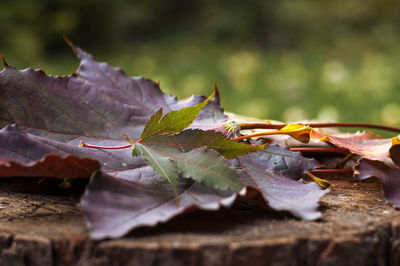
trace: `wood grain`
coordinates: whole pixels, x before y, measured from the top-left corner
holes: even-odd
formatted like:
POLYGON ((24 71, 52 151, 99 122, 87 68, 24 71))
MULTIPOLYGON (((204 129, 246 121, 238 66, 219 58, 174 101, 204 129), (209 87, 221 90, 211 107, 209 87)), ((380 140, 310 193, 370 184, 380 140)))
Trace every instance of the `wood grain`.
POLYGON ((130 233, 127 237, 115 240, 91 241, 86 228, 84 214, 75 206, 86 181, 78 181, 73 184, 73 190, 59 190, 57 180, 48 180, 40 184, 37 179, 1 179, 0 194, 0 265, 142 265, 249 265, 253 266, 266 265, 400 265, 400 213, 384 202, 381 184, 376 180, 359 182, 349 177, 331 177, 332 191, 321 199, 323 219, 316 221, 304 221, 296 219, 286 213, 276 213, 246 201, 237 202, 232 209, 215 212, 197 211, 178 217, 167 223, 151 228, 140 228, 130 233))

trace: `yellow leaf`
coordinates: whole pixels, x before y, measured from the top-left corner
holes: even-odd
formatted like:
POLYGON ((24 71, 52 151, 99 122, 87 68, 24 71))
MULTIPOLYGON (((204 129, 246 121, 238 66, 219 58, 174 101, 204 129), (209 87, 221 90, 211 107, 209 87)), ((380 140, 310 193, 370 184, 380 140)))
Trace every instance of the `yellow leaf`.
POLYGON ((289 124, 284 127, 276 131, 270 133, 279 134, 284 134, 289 135, 299 141, 304 143, 308 143, 310 139, 310 135, 311 129, 312 128, 307 125, 299 124, 289 124))
POLYGON ((308 143, 310 139, 311 128, 307 125, 299 124, 289 124, 278 130, 265 132, 261 132, 244 136, 236 138, 234 139, 236 140, 240 140, 254 137, 270 135, 288 135, 303 143, 308 143))

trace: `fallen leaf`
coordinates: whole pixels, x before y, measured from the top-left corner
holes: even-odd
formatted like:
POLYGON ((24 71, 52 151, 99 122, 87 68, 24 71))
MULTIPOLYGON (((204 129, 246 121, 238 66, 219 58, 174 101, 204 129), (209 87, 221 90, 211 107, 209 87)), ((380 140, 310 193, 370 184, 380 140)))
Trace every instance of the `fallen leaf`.
POLYGON ((311 129, 309 126, 301 124, 289 124, 284 127, 274 132, 270 132, 273 134, 286 135, 288 135, 300 142, 304 143, 308 143, 310 139, 310 135, 311 129))
POLYGON ((268 131, 263 131, 252 134, 246 135, 239 137, 235 138, 235 140, 239 140, 253 138, 265 138, 265 136, 287 135, 302 143, 308 143, 310 139, 310 135, 311 129, 310 127, 302 124, 289 124, 278 130, 268 131))
MULTIPOLYGON (((71 154, 83 158, 87 157, 100 162, 103 170, 108 171, 123 171, 145 165, 145 161, 140 158, 133 158, 130 149, 108 151, 106 150, 79 148, 77 140, 65 143, 34 135, 21 130, 17 125, 3 127, 0 131, 0 155, 1 161, 13 162, 19 165, 26 167, 32 166, 50 154, 59 156, 64 158, 71 154)), ((103 144, 116 145, 122 142, 118 140, 98 140, 98 144, 103 144)), ((12 172, 13 167, 7 170, 8 176, 20 176, 18 172, 12 172)), ((29 175, 36 175, 33 171, 29 175)), ((97 171, 98 167, 93 169, 97 171)), ((81 176, 83 177, 91 177, 90 176, 81 176)), ((93 141, 95 139, 89 139, 93 141)))
POLYGON ((395 137, 391 139, 384 139, 369 132, 365 132, 353 134, 344 134, 341 136, 337 136, 320 132, 320 131, 313 130, 311 135, 315 139, 319 139, 337 146, 346 148, 351 152, 360 156, 358 162, 354 167, 354 177, 361 180, 373 177, 377 177, 382 182, 386 201, 392 203, 396 208, 400 208, 400 169, 398 165, 400 162, 400 148, 398 139, 395 137))
MULTIPOLYGON (((5 126, 2 142, 7 144, 0 148, 1 167, 13 165, 7 175, 14 176, 20 175, 22 171, 33 171, 29 174, 43 174, 43 165, 47 166, 52 158, 60 159, 64 167, 72 166, 69 157, 86 165, 85 156, 98 161, 103 169, 94 175, 81 201, 81 205, 87 213, 93 237, 98 238, 121 236, 137 226, 157 224, 193 208, 218 209, 220 205, 229 206, 238 194, 234 193, 246 185, 259 188, 272 207, 278 210, 287 210, 299 217, 316 220, 321 214, 316 210, 319 198, 328 192, 320 190, 316 184, 303 184, 300 179, 305 172, 316 166, 316 162, 273 146, 258 152, 258 156, 249 154, 239 157, 239 164, 247 160, 250 164, 241 172, 241 182, 232 178, 235 171, 223 156, 229 159, 238 154, 244 154, 259 148, 222 139, 222 134, 200 130, 211 129, 222 129, 227 119, 220 106, 218 92, 203 108, 188 130, 173 136, 153 134, 160 129, 149 125, 144 136, 140 137, 148 120, 156 113, 152 123, 163 121, 162 112, 169 113, 203 103, 207 98, 196 96, 180 101, 169 95, 163 94, 157 84, 147 79, 129 77, 122 70, 94 60, 92 56, 70 44, 82 62, 77 72, 69 76, 57 77, 48 76, 43 71, 30 69, 19 70, 7 64, 0 74, 0 127, 5 126), (135 143, 135 152, 151 147, 154 153, 169 153, 167 161, 174 167, 181 168, 176 178, 176 193, 181 205, 175 206, 175 190, 140 157, 132 158, 131 149, 117 150, 88 149, 78 147, 81 141, 100 146, 117 146, 126 142, 123 135, 131 137, 135 143), (221 178, 212 179, 210 186, 224 191, 204 187, 200 182, 207 184, 205 177, 213 173, 222 173, 234 186, 219 183, 221 178), (167 142, 175 144, 175 148, 165 147, 160 151, 155 151, 156 142, 170 138, 167 142), (195 141, 188 138, 189 132, 198 134, 200 138, 195 141), (200 161, 204 161, 200 167, 191 168, 200 161), (181 178, 181 176, 189 176, 200 181, 181 178), (177 149, 184 149, 183 153, 175 154, 177 149), (15 123, 20 126, 9 126, 15 123), (183 146, 182 139, 187 143, 183 146), (206 146, 203 142, 209 141, 206 146)), ((186 126, 191 118, 185 121, 185 115, 181 115, 183 123, 178 127, 171 127, 165 122, 161 133, 177 132, 186 126)), ((96 167, 87 171, 96 171, 98 166, 94 160, 96 167)), ((57 175, 48 169, 47 175, 57 175)))
POLYGON ((329 192, 329 190, 323 190, 315 183, 304 184, 301 178, 309 171, 319 166, 317 161, 303 157, 299 152, 292 152, 286 148, 282 148, 275 145, 269 145, 262 151, 237 157, 238 165, 243 169, 240 173, 240 180, 248 186, 253 187, 259 190, 270 207, 276 210, 283 211, 288 211, 297 217, 308 220, 312 220, 321 217, 321 213, 317 209, 319 205, 318 203, 322 196, 329 192))
MULTIPOLYGON (((313 130, 311 134, 313 139, 327 142, 339 147, 347 148, 350 152, 359 155, 363 158, 371 160, 378 160, 382 161, 386 160, 391 157, 389 151, 392 146, 392 139, 383 139, 368 132, 355 134, 347 134, 340 136, 333 135, 324 133, 320 131, 313 130)), ((395 148, 397 151, 398 147, 395 148)), ((394 155, 394 149, 393 152, 394 155)))
MULTIPOLYGON (((77 73, 63 77, 54 77, 46 75, 43 71, 30 69, 19 70, 7 64, 0 73, 0 127, 17 123, 24 132, 31 134, 27 137, 48 145, 45 150, 34 146, 23 145, 22 139, 15 139, 14 144, 0 150, 0 158, 6 159, 22 165, 27 163, 26 158, 30 158, 30 162, 40 160, 47 154, 52 153, 64 156, 70 153, 81 157, 88 156, 101 162, 103 169, 107 171, 115 171, 145 165, 144 159, 136 158, 132 159, 130 150, 99 150, 78 148, 81 141, 88 142, 95 145, 115 146, 125 142, 123 135, 128 135, 134 139, 138 139, 147 121, 153 113, 162 107, 164 111, 176 110, 198 104, 204 101, 206 97, 194 96, 179 102, 175 97, 162 93, 157 83, 144 78, 132 78, 126 75, 122 70, 112 67, 105 63, 100 63, 94 60, 92 56, 71 44, 74 50, 81 59, 81 63, 77 73), (29 156, 17 156, 24 147, 29 156)), ((221 127, 227 119, 219 105, 219 96, 218 91, 214 98, 210 100, 197 117, 191 127, 209 129, 221 127)), ((2 143, 8 143, 12 137, 8 134, 2 143)))
POLYGON ((234 159, 238 155, 243 155, 247 153, 259 151, 264 149, 266 145, 251 145, 235 141, 226 137, 225 135, 219 132, 208 130, 210 131, 205 131, 197 129, 187 129, 173 136, 160 135, 154 136, 142 142, 148 145, 158 145, 170 147, 178 147, 183 150, 186 151, 201 147, 206 147, 209 149, 213 149, 219 152, 223 156, 228 159, 234 159))
POLYGON ((385 200, 391 203, 395 208, 400 208, 400 168, 394 165, 391 167, 380 161, 373 160, 363 159, 354 167, 355 173, 355 177, 362 180, 372 177, 376 177, 382 182, 384 189, 385 200))
MULTIPOLYGON (((123 140, 122 133, 134 139, 138 139, 147 121, 156 111, 162 107, 164 111, 169 112, 198 104, 204 101, 206 97, 193 96, 180 102, 174 97, 162 93, 158 85, 154 82, 144 78, 132 78, 128 76, 121 70, 104 63, 99 63, 90 55, 75 46, 74 48, 81 60, 81 64, 77 72, 69 76, 57 77, 48 76, 41 70, 26 69, 21 71, 7 64, 0 74, 0 127, 14 123, 18 124, 33 134, 47 137, 56 140, 67 141, 81 137, 86 137, 123 140)), ((217 93, 216 97, 207 104, 192 125, 191 128, 212 129, 222 126, 227 119, 218 103, 220 97, 217 93)))
POLYGON ((84 156, 81 158, 75 155, 66 152, 53 146, 48 143, 42 142, 40 138, 36 138, 22 131, 16 125, 8 126, 0 130, 0 143, 3 143, 0 147, 0 177, 20 176, 43 177, 68 178, 75 178, 84 177, 88 178, 96 171, 100 169, 100 163, 96 160, 84 156))
MULTIPOLYGON (((191 180, 184 180, 183 191, 179 195, 180 205, 170 204, 169 199, 176 199, 173 191, 168 183, 160 181, 158 177, 142 158, 133 158, 131 149, 113 150, 88 149, 78 147, 81 141, 104 146, 116 146, 126 142, 122 135, 128 135, 137 140, 151 115, 161 107, 167 112, 195 105, 205 101, 205 97, 194 96, 178 102, 175 97, 163 94, 156 83, 143 78, 130 78, 120 70, 103 63, 98 63, 88 54, 77 48, 73 47, 82 60, 78 73, 65 77, 50 77, 40 70, 27 69, 20 71, 7 64, 0 74, 0 126, 6 126, 2 131, 2 145, 0 149, 1 167, 8 167, 6 172, 1 172, 7 176, 18 176, 22 174, 37 175, 58 176, 49 166, 49 160, 56 158, 62 160, 62 166, 72 168, 65 172, 66 177, 72 177, 71 172, 87 166, 87 160, 81 158, 89 156, 97 167, 89 172, 97 170, 99 165, 95 160, 100 161, 103 171, 102 176, 125 185, 124 181, 138 179, 135 184, 145 197, 140 201, 132 201, 131 204, 136 204, 136 214, 146 212, 146 207, 150 206, 151 211, 136 220, 123 224, 127 231, 142 224, 154 224, 165 221, 176 215, 196 206, 206 209, 218 209, 220 205, 230 205, 236 196, 233 192, 206 189, 198 183, 191 180), (81 160, 82 165, 78 167, 71 165, 71 161, 64 158, 81 160), (45 174, 40 166, 47 167, 45 174), (16 123, 21 127, 9 125, 16 123)), ((222 128, 226 118, 220 105, 218 92, 215 97, 208 102, 190 127, 206 129, 222 128)), ((103 198, 87 209, 89 217, 90 210, 94 210, 103 203, 114 206, 115 202, 103 198)), ((85 207, 85 200, 93 196, 89 186, 81 204, 85 207)), ((107 196, 119 188, 105 187, 107 196)), ((111 236, 116 234, 96 231, 92 235, 101 234, 111 236)), ((91 184, 97 184, 100 174, 96 174, 91 184)), ((128 192, 138 197, 130 186, 128 192)), ((117 227, 113 230, 120 232, 123 228, 117 227)), ((102 217, 110 220, 114 217, 102 217)), ((134 211, 130 215, 136 216, 134 211)))
MULTIPOLYGON (((167 179, 176 191, 179 177, 191 178, 198 181, 207 187, 224 190, 229 189, 233 191, 239 191, 243 186, 239 181, 235 172, 226 160, 215 151, 206 149, 210 145, 214 145, 214 147, 223 147, 229 145, 235 147, 247 148, 247 152, 257 150, 257 146, 245 145, 226 138, 223 134, 219 134, 220 138, 215 138, 213 143, 208 142, 208 138, 197 138, 199 134, 191 136, 181 134, 175 135, 165 133, 178 133, 189 126, 195 119, 201 110, 213 96, 213 94, 203 102, 192 107, 188 107, 168 113, 162 117, 162 109, 158 110, 148 121, 138 141, 130 140, 133 148, 133 155, 143 157, 147 162, 159 174, 167 179), (198 144, 195 149, 192 144, 198 144)), ((219 136, 208 131, 203 131, 202 135, 219 136)), ((232 157, 243 153, 242 150, 237 154, 232 154, 232 157)), ((189 129, 189 133, 195 132, 189 129)), ((229 150, 232 153, 234 149, 229 150)))
POLYGON ((110 238, 114 238, 122 236, 133 229, 142 226, 153 226, 159 223, 165 222, 178 215, 193 209, 216 210, 222 206, 229 207, 238 195, 229 191, 223 191, 206 188, 195 181, 188 179, 181 179, 177 194, 180 203, 178 207, 175 203, 175 199, 176 195, 169 183, 163 177, 160 177, 149 165, 129 171, 128 175, 113 177, 105 173, 99 172, 91 179, 86 191, 81 200, 80 207, 84 209, 88 220, 91 237, 95 239, 110 238))

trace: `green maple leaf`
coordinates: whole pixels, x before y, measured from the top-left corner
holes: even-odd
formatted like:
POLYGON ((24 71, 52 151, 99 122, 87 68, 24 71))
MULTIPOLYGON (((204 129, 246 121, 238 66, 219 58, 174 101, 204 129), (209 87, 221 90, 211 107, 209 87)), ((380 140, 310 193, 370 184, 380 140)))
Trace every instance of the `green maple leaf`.
POLYGON ((214 96, 215 92, 214 92, 205 100, 201 103, 191 107, 182 108, 181 110, 172 111, 168 113, 162 117, 162 108, 159 109, 147 122, 138 142, 140 142, 152 136, 161 134, 166 133, 178 133, 186 128, 195 120, 197 116, 203 108, 214 96))
POLYGON ((174 135, 155 135, 146 139, 139 142, 147 146, 153 146, 175 147, 180 149, 181 151, 186 152, 196 148, 203 147, 205 146, 208 149, 214 149, 227 159, 233 159, 237 156, 246 154, 250 152, 256 152, 264 149, 266 145, 250 145, 238 142, 228 138, 222 133, 214 131, 205 131, 198 129, 188 129, 174 135))
POLYGON ((156 145, 148 145, 140 143, 137 143, 134 150, 134 154, 143 156, 148 163, 161 175, 168 179, 176 191, 178 184, 178 180, 180 176, 187 178, 192 178, 198 181, 208 187, 224 190, 229 189, 235 191, 239 191, 244 185, 237 179, 236 172, 230 168, 229 162, 213 150, 207 149, 205 147, 197 148, 187 152, 183 152, 177 148, 173 148, 156 145))
POLYGON ((170 112, 162 118, 162 110, 157 111, 148 121, 139 140, 132 143, 134 156, 142 156, 152 168, 168 180, 176 191, 179 183, 179 177, 191 178, 198 181, 204 185, 215 189, 239 191, 244 185, 239 181, 235 170, 231 168, 229 162, 225 159, 233 159, 235 156, 257 151, 262 150, 264 146, 255 146, 243 144, 227 138, 221 133, 213 131, 191 130, 185 130, 195 119, 201 110, 213 96, 213 94, 203 102, 197 105, 170 112))

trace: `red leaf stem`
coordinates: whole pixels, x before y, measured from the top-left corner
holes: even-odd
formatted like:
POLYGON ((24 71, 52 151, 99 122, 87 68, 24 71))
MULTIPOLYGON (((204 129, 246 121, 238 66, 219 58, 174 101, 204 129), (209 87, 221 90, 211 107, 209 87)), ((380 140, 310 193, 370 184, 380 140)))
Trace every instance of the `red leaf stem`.
POLYGON ((348 149, 344 148, 334 147, 294 147, 289 149, 292 151, 296 151, 312 153, 342 153, 346 154, 350 153, 348 149))
POLYGON ((308 172, 315 174, 344 174, 353 173, 353 169, 315 169, 308 172))
POLYGON ((132 145, 130 144, 125 145, 121 146, 106 146, 94 145, 86 143, 82 141, 80 141, 81 145, 81 147, 91 148, 104 149, 123 149, 132 147, 132 145))
MULTIPOLYGON (((309 123, 307 125, 313 128, 320 128, 337 127, 350 128, 354 127, 359 128, 369 128, 378 129, 400 133, 400 128, 393 127, 375 124, 363 123, 309 123)), ((287 125, 288 124, 278 124, 258 123, 244 123, 240 124, 241 129, 280 129, 287 125)))

